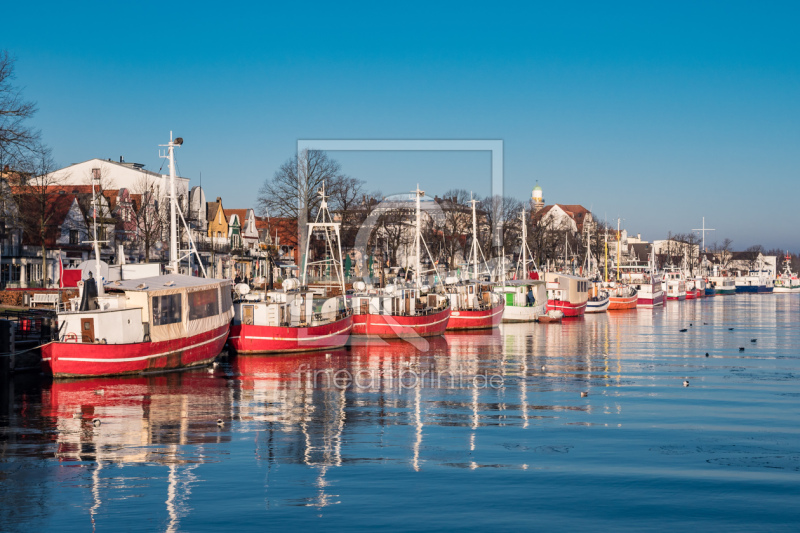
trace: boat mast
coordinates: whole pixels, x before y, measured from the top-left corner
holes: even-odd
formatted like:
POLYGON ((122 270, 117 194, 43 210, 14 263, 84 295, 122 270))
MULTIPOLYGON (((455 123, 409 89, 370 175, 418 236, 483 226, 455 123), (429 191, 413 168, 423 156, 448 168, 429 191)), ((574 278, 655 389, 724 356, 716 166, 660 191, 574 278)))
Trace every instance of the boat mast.
POLYGON ((472 225, 473 241, 472 245, 474 268, 473 270, 474 274, 474 279, 477 280, 479 275, 478 270, 478 250, 477 231, 476 210, 476 206, 477 200, 473 198, 471 192, 471 198, 470 202, 472 205, 472 225))
POLYGON ((165 145, 159 145, 167 148, 167 154, 159 156, 168 159, 170 176, 169 188, 170 192, 170 238, 169 261, 168 269, 174 274, 178 274, 178 265, 179 261, 178 257, 177 240, 177 203, 175 187, 175 173, 174 148, 183 145, 183 139, 180 137, 173 139, 173 134, 171 130, 170 135, 170 141, 165 145))
POLYGON ((522 277, 523 281, 528 279, 526 250, 527 250, 527 229, 525 215, 525 211, 524 206, 521 212, 522 238, 522 277))
POLYGON ((620 257, 621 253, 620 230, 620 218, 618 218, 617 242, 617 266, 616 281, 619 282, 620 274, 620 263, 621 259, 620 257))
POLYGON ((99 193, 100 185, 100 177, 98 176, 93 177, 92 183, 93 223, 93 244, 95 256, 95 266, 97 278, 96 281, 98 296, 103 296, 104 292, 103 281, 101 271, 101 264, 99 247, 99 243, 97 237, 97 194, 99 193), (94 180, 98 180, 97 190, 95 189, 94 180))
POLYGON ((421 262, 420 258, 421 222, 421 197, 425 193, 419 189, 419 184, 417 184, 416 190, 411 192, 415 194, 416 204, 416 213, 415 236, 415 285, 418 289, 421 288, 421 262))
POLYGON ((604 277, 606 284, 608 281, 608 228, 606 223, 605 234, 605 258, 604 277))

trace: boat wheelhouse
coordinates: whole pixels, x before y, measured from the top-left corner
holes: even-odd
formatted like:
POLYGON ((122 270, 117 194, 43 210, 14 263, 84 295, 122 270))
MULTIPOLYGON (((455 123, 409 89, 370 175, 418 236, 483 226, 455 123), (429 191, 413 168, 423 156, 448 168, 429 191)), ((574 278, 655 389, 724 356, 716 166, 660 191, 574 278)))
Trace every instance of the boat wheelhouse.
POLYGON ((572 317, 581 316, 585 313, 588 297, 589 283, 587 279, 574 275, 561 273, 550 272, 546 273, 547 307, 548 311, 559 311, 563 312, 565 317, 572 317))
POLYGON ((782 274, 775 280, 774 287, 774 293, 795 293, 800 292, 800 280, 796 274, 791 269, 791 256, 787 253, 784 259, 784 268, 782 274))
POLYGON ((735 277, 731 275, 728 272, 724 271, 719 275, 709 276, 708 280, 710 287, 714 289, 715 294, 720 295, 730 295, 736 293, 735 277))
POLYGON ((93 296, 94 281, 80 283, 81 296, 70 301, 68 310, 58 311, 59 329, 58 340, 42 346, 43 369, 57 377, 96 376, 127 374, 171 370, 210 363, 223 349, 233 314, 230 280, 207 279, 175 274, 114 282, 105 286, 105 294, 93 296))

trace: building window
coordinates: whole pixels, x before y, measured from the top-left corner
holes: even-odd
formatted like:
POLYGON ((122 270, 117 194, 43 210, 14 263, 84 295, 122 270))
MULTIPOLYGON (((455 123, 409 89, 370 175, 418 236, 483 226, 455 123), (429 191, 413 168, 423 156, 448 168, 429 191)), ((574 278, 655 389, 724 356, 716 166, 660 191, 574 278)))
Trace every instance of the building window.
POLYGON ((72 245, 76 245, 80 244, 80 239, 79 230, 70 230, 69 233, 69 244, 72 245))

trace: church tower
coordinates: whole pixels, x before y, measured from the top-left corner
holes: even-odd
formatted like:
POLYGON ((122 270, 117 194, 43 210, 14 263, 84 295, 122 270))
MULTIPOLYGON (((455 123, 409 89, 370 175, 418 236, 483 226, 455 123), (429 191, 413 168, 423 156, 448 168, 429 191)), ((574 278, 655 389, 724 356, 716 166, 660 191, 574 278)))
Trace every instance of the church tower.
POLYGON ((536 186, 533 188, 531 202, 532 212, 535 213, 544 207, 545 205, 543 197, 542 189, 539 185, 537 180, 536 186))

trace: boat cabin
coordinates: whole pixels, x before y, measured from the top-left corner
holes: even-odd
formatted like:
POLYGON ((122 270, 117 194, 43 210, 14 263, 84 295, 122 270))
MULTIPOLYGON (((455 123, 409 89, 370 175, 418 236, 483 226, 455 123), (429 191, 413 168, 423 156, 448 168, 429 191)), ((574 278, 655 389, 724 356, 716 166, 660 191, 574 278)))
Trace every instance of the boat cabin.
POLYGON ((546 281, 547 299, 557 301, 566 302, 573 305, 579 305, 584 304, 588 301, 589 281, 581 277, 562 273, 548 272, 546 275, 546 281))
POLYGON ((283 327, 306 327, 329 323, 345 315, 347 311, 342 297, 318 298, 314 291, 306 290, 285 290, 281 289, 272 291, 249 293, 236 301, 233 325, 249 325, 283 327))
POLYGON ((229 280, 206 279, 181 275, 163 275, 155 277, 115 281, 104 285, 106 294, 92 298, 84 298, 84 282, 79 282, 81 297, 70 299, 69 310, 58 312, 60 341, 66 342, 106 344, 123 344, 166 341, 184 338, 206 332, 228 324, 233 315, 231 285, 229 280))

